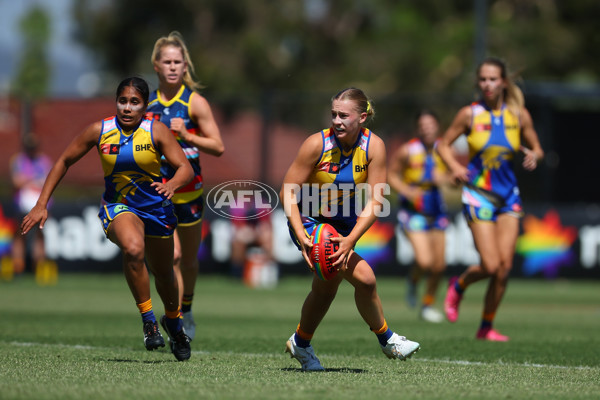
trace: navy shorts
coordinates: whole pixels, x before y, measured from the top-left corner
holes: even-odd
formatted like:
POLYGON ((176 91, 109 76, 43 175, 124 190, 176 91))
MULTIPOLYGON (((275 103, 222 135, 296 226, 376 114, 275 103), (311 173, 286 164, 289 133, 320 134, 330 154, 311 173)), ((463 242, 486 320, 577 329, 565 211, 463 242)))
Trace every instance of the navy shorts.
POLYGON ((518 188, 516 186, 507 198, 502 198, 495 194, 477 188, 471 187, 464 185, 462 193, 463 213, 468 222, 474 222, 480 221, 487 222, 495 222, 498 215, 507 213, 521 219, 523 215, 523 210, 518 188))
POLYGON ((163 202, 162 206, 151 210, 147 210, 143 211, 121 203, 108 203, 101 206, 99 215, 105 233, 108 237, 108 229, 113 220, 119 215, 123 213, 132 213, 139 217, 144 224, 145 230, 145 236, 156 237, 171 237, 177 225, 177 218, 175 214, 173 204, 167 200, 163 202))
POLYGON ((204 196, 200 196, 190 202, 178 204, 174 204, 175 213, 177 217, 179 226, 189 226, 194 225, 201 222, 203 218, 204 202, 204 196))

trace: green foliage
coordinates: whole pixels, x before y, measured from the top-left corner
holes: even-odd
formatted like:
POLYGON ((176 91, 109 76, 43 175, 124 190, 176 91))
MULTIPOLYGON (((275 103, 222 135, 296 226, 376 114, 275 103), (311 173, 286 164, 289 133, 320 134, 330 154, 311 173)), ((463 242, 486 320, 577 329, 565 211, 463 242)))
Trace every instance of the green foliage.
POLYGON ((173 0, 167 4, 158 0, 105 1, 100 5, 89 0, 79 0, 74 13, 80 26, 76 36, 98 54, 103 65, 117 75, 139 73, 153 75, 149 59, 154 40, 174 29, 182 32, 190 48, 198 77, 208 85, 206 91, 225 97, 243 98, 256 105, 256 98, 264 89, 287 91, 317 91, 332 94, 349 85, 359 85, 372 96, 379 97, 393 93, 445 92, 449 91, 467 93, 471 90, 475 64, 473 49, 476 35, 485 34, 489 55, 501 56, 517 69, 524 68, 527 79, 597 81, 600 74, 600 65, 594 60, 600 37, 595 25, 600 13, 598 2, 591 0, 578 2, 522 0, 487 0, 487 27, 485 32, 475 32, 474 4, 476 0, 445 1, 437 0, 402 1, 378 0, 339 1, 335 0, 227 1, 211 0, 205 1, 173 0))
POLYGON ((50 20, 44 9, 36 5, 26 14, 20 22, 20 29, 23 36, 24 47, 22 59, 19 64, 18 71, 12 89, 13 93, 17 96, 24 97, 30 99, 43 97, 47 94, 50 75, 50 67, 46 53, 51 31, 50 26, 50 20))
MULTIPOLYGON (((26 276, 9 283, 0 282, 0 314, 4 320, 0 341, 0 391, 3 399, 201 399, 398 399, 464 399, 531 398, 562 399, 594 398, 600 390, 600 354, 597 282, 517 280, 511 282, 495 325, 512 339, 507 344, 475 341, 485 283, 475 284, 466 292, 461 308, 461 319, 455 324, 429 324, 418 319, 416 311, 405 306, 405 282, 396 278, 378 278, 378 289, 391 329, 421 343, 422 349, 408 362, 390 361, 380 351, 378 342, 357 313, 350 284, 342 284, 336 299, 316 334, 312 344, 327 370, 323 373, 302 373, 297 362, 283 352, 285 342, 297 325, 302 302, 310 287, 309 272, 303 277, 287 277, 273 290, 250 289, 239 282, 216 276, 200 276, 193 308, 198 327, 191 360, 179 363, 166 349, 149 352, 143 348, 141 320, 123 275, 63 274, 57 286, 37 287, 32 277, 26 276)), ((163 309, 154 290, 154 310, 159 316, 163 309)))

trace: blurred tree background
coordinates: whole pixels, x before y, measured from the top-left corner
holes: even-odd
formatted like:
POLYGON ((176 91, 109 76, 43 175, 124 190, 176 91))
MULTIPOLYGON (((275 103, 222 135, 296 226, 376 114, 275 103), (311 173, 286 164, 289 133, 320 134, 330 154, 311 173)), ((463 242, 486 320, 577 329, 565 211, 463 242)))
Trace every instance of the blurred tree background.
MULTIPOLYGON (((270 154, 270 128, 276 124, 299 127, 305 133, 315 132, 328 124, 328 107, 331 96, 347 86, 359 86, 373 99, 377 115, 370 127, 385 139, 390 151, 413 134, 414 128, 413 116, 420 107, 432 108, 440 114, 443 126, 447 126, 459 107, 474 99, 475 66, 485 56, 493 55, 505 59, 524 91, 547 157, 543 166, 533 174, 524 174, 517 168, 525 199, 563 201, 598 200, 596 190, 588 184, 580 170, 595 170, 595 150, 600 143, 595 127, 600 123, 600 65, 598 61, 600 6, 599 0, 172 0, 72 0, 73 37, 88 49, 97 67, 97 82, 91 86, 89 95, 113 97, 114 83, 127 76, 142 75, 155 89, 157 83, 150 59, 155 40, 176 29, 183 34, 195 65, 196 76, 205 87, 202 92, 227 121, 241 111, 250 110, 260 114, 263 125, 260 141, 262 153, 255 156, 261 163, 261 178, 269 167, 263 154, 270 154)), ((21 21, 24 49, 18 76, 13 79, 12 92, 18 96, 41 98, 47 91, 50 69, 45 53, 50 21, 42 8, 36 7, 21 21)))
MULTIPOLYGON (((185 37, 200 81, 206 86, 202 93, 229 115, 244 108, 262 110, 263 119, 284 121, 314 133, 327 124, 328 100, 339 90, 349 86, 358 86, 374 99, 378 116, 371 126, 392 148, 412 134, 414 127, 413 115, 421 106, 438 110, 444 126, 448 124, 458 108, 473 99, 475 66, 485 56, 493 55, 505 59, 522 87, 548 157, 545 165, 533 174, 520 174, 525 199, 571 201, 598 197, 588 184, 573 185, 572 177, 580 175, 581 167, 592 168, 593 151, 600 142, 589 126, 600 123, 600 65, 597 54, 600 47, 600 1, 596 0, 290 0, 172 0, 167 3, 159 0, 76 0, 73 14, 79 25, 74 36, 93 51, 106 74, 105 82, 113 82, 127 75, 140 74, 156 85, 156 79, 149 59, 156 38, 178 29, 185 37), (577 143, 564 133, 581 132, 577 143), (566 190, 562 183, 577 187, 566 190), (591 144, 581 149, 581 141, 591 144)), ((102 84, 106 88, 112 91, 113 84, 102 84)))
POLYGON ((47 94, 51 70, 46 52, 50 33, 50 19, 44 10, 39 7, 33 7, 20 22, 20 31, 24 39, 24 49, 18 70, 19 72, 15 78, 13 88, 14 92, 19 94, 26 99, 31 99, 42 98, 47 94))
POLYGON ((73 13, 80 27, 75 34, 77 39, 93 50, 106 70, 118 76, 152 72, 149 60, 154 40, 172 30, 179 30, 188 42, 198 77, 208 85, 206 90, 224 96, 246 95, 255 98, 267 88, 281 90, 335 92, 349 83, 359 84, 375 96, 401 92, 466 92, 472 87, 475 60, 474 45, 478 35, 485 35, 486 55, 500 56, 530 79, 568 83, 594 83, 599 81, 600 69, 596 56, 600 43, 600 31, 596 26, 600 13, 600 2, 596 0, 565 1, 561 0, 312 0, 172 0, 167 3, 160 0, 101 1, 77 0, 73 13), (478 3, 484 4, 485 31, 476 32, 476 11, 478 3))

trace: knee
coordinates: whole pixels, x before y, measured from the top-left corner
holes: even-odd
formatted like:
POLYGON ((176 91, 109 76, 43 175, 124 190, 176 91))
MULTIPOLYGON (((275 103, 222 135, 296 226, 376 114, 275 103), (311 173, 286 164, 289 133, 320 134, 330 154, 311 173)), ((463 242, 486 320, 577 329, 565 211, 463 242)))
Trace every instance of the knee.
POLYGON ((374 277, 370 277, 370 278, 359 281, 355 286, 355 289, 356 293, 359 293, 367 296, 371 296, 375 294, 377 290, 376 287, 376 281, 374 277))
POLYGON ((512 263, 502 263, 496 272, 495 276, 497 280, 503 281, 507 281, 512 267, 512 263))
POLYGON ((174 256, 173 261, 174 265, 180 265, 182 259, 182 255, 181 248, 177 247, 175 247, 173 255, 174 256))
POLYGON ((489 258, 483 258, 481 264, 481 268, 484 273, 488 276, 495 276, 501 268, 501 259, 499 258, 491 258, 487 257, 489 258))
POLYGON ((496 278, 502 280, 508 279, 508 276, 512 267, 512 263, 501 261, 503 260, 499 260, 492 263, 482 263, 482 269, 488 276, 496 278))
POLYGON ((422 260, 417 260, 417 264, 419 268, 423 271, 429 272, 433 270, 434 268, 434 264, 433 260, 427 259, 420 259, 422 260))
POLYGON ((143 263, 144 259, 144 253, 145 249, 143 240, 136 238, 132 238, 126 243, 122 245, 122 249, 124 256, 126 260, 135 262, 139 262, 143 263))

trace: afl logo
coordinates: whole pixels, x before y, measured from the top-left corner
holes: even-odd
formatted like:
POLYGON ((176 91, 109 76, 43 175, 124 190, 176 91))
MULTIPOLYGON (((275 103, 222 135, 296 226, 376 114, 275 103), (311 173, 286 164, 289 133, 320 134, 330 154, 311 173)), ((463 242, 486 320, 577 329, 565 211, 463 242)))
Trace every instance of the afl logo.
POLYGON ((213 212, 219 216, 230 219, 246 220, 259 219, 266 216, 275 210, 279 203, 279 199, 276 191, 268 185, 257 181, 249 180, 235 180, 222 183, 216 186, 209 191, 207 197, 207 205, 213 212))

